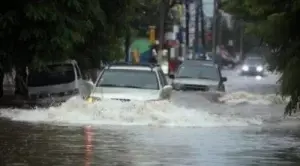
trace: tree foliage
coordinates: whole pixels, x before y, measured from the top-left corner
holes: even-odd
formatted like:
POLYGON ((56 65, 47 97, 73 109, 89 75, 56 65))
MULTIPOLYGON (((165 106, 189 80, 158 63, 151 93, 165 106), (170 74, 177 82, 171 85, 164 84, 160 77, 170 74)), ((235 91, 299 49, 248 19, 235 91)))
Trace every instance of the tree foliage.
POLYGON ((300 32, 299 30, 300 26, 297 22, 297 18, 300 14, 300 0, 225 0, 222 6, 225 11, 247 21, 247 31, 254 34, 262 39, 263 43, 267 45, 272 51, 269 61, 270 67, 273 71, 277 71, 282 73, 280 80, 281 86, 281 96, 291 96, 290 101, 286 107, 285 114, 289 115, 296 110, 298 99, 300 95, 300 78, 297 77, 300 70, 300 32))
MULTIPOLYGON (((100 67, 101 61, 110 61, 117 60, 124 56, 124 42, 128 45, 128 36, 132 35, 133 30, 143 31, 144 36, 149 25, 157 25, 159 16, 160 0, 86 0, 26 0, 22 1, 12 0, 1 4, 0 9, 0 68, 5 72, 9 72, 14 68, 21 75, 22 79, 26 79, 25 71, 27 67, 35 68, 40 67, 49 62, 54 61, 60 61, 68 59, 76 59, 82 69, 95 68, 100 67)), ((166 8, 167 12, 178 1, 170 0, 165 0, 166 8)), ((4 77, 0 75, 0 83, 4 77)))
POLYGON ((169 24, 173 25, 173 23, 177 21, 178 18, 174 17, 174 11, 172 11, 173 7, 174 7, 178 4, 179 4, 183 3, 181 1, 171 0, 139 0, 137 4, 136 6, 135 4, 135 12, 136 14, 132 16, 131 23, 131 27, 136 31, 138 36, 144 36, 148 33, 149 26, 155 26, 158 28, 160 24, 160 17, 162 17, 160 11, 161 6, 163 1, 164 11, 165 11, 164 16, 165 26, 165 30, 167 30, 169 24))
MULTIPOLYGON (((127 27, 129 15, 132 15, 132 8, 137 1, 123 0, 99 1, 101 0, 65 0, 19 1, 13 0, 8 2, 3 3, 0 8, 0 34, 1 44, 0 49, 2 64, 8 70, 13 66, 36 65, 51 61, 55 61, 64 60, 69 58, 82 59, 94 59, 90 62, 98 62, 103 58, 107 58, 115 54, 120 53, 116 47, 120 47, 120 41, 127 27)), ((97 64, 92 65, 97 66, 97 64)))
POLYGON ((158 0, 150 0, 148 1, 144 0, 140 0, 138 4, 135 9, 136 13, 138 13, 137 15, 133 16, 131 24, 132 28, 137 31, 137 35, 139 36, 143 36, 146 35, 148 30, 149 26, 154 26, 158 27, 159 26, 159 22, 160 12, 159 13, 160 1, 158 0))
MULTIPOLYGON (((5 72, 10 72, 13 68, 16 69, 16 89, 22 89, 26 95, 26 87, 18 87, 26 85, 26 67, 36 68, 42 66, 46 63, 53 61, 62 61, 68 59, 76 59, 82 68, 95 68, 100 67, 100 62, 118 59, 123 55, 123 39, 130 26, 130 21, 136 13, 135 9, 139 0, 112 0, 108 1, 96 0, 27 0, 22 1, 12 0, 1 4, 0 9, 0 69, 5 72)), ((3 73, 0 78, 1 83, 3 79, 3 73)))

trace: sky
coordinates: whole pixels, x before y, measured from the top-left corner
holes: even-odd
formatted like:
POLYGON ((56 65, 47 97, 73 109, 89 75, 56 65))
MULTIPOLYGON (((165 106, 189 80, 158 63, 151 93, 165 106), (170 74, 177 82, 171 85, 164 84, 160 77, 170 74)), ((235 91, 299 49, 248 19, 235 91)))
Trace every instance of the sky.
POLYGON ((213 1, 215 0, 203 0, 204 10, 205 15, 209 16, 213 16, 213 1))

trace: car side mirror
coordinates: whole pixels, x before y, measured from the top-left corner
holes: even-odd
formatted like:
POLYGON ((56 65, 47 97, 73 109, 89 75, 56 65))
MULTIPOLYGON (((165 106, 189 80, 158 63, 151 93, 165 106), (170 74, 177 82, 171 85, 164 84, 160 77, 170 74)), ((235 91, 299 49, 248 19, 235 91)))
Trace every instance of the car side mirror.
POLYGON ((226 82, 227 81, 227 77, 222 77, 222 82, 226 82))
POLYGON ((161 98, 170 98, 171 92, 172 94, 172 89, 173 89, 171 85, 167 85, 165 86, 161 89, 160 94, 159 94, 161 98))
POLYGON ((172 74, 170 74, 169 77, 170 79, 174 79, 176 77, 172 74))
POLYGON ((92 88, 96 85, 90 80, 86 81, 85 82, 85 86, 89 89, 94 89, 92 88))
POLYGON ((162 88, 165 90, 173 89, 172 88, 172 86, 170 85, 166 85, 162 88))
POLYGON ((87 82, 90 86, 94 86, 95 85, 93 81, 92 80, 88 80, 87 82))

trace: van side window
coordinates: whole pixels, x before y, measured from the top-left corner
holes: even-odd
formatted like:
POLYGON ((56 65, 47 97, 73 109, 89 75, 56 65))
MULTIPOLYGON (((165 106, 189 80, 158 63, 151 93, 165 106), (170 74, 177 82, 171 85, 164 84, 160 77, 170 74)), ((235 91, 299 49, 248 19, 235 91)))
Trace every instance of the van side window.
POLYGON ((158 70, 159 79, 160 79, 162 86, 163 87, 167 85, 168 85, 168 83, 164 74, 162 70, 158 70))
POLYGON ((77 64, 74 65, 75 67, 78 79, 81 79, 82 77, 81 72, 77 64))

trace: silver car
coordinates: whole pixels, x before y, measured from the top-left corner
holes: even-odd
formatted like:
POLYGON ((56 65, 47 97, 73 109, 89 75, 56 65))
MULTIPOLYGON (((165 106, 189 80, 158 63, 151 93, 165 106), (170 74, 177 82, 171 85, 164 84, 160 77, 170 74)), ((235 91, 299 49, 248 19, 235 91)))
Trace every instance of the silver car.
POLYGON ((264 68, 264 62, 263 58, 259 57, 250 57, 246 58, 242 66, 241 71, 241 75, 249 75, 258 76, 256 75, 264 76, 265 69, 264 68))
POLYGON ((224 83, 225 81, 226 83, 227 79, 226 77, 222 77, 219 67, 211 62, 194 61, 189 61, 191 62, 186 62, 181 65, 174 76, 171 76, 173 79, 172 85, 174 90, 181 90, 186 91, 190 90, 197 91, 214 91, 225 92, 225 87, 224 83))

